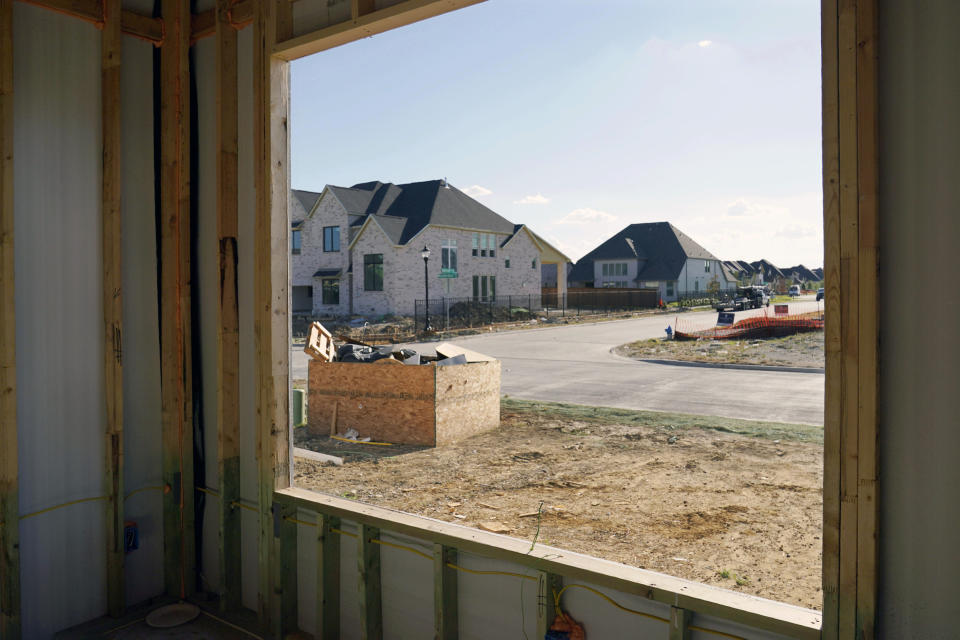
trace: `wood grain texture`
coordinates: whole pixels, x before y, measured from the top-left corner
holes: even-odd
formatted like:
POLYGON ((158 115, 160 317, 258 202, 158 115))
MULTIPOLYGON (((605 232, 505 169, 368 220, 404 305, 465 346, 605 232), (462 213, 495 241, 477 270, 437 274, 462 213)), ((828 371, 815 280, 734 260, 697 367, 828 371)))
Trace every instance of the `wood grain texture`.
MULTIPOLYGON (((84 20, 99 25, 106 25, 104 11, 111 12, 106 3, 98 0, 21 0, 21 1, 84 20)), ((162 20, 127 10, 120 10, 120 32, 157 44, 162 41, 164 30, 162 20)))
POLYGON ((327 435, 336 411, 336 423, 341 434, 349 428, 355 428, 362 436, 385 442, 431 446, 435 445, 435 377, 439 368, 431 366, 380 366, 364 363, 327 363, 311 360, 308 364, 308 429, 314 434, 327 435))
POLYGON ((858 476, 856 637, 866 640, 874 638, 877 609, 878 577, 878 551, 877 544, 879 505, 877 493, 878 465, 879 317, 879 222, 878 189, 879 173, 877 59, 878 24, 876 0, 858 0, 857 17, 857 100, 858 241, 857 250, 858 267, 858 412, 857 472, 858 476))
POLYGON ((500 361, 490 361, 451 366, 437 367, 436 382, 436 447, 461 440, 481 432, 498 428, 500 423, 500 399, 501 365, 500 361))
POLYGON ((693 615, 692 612, 676 607, 671 607, 669 636, 669 640, 690 640, 692 635, 690 627, 693 615))
POLYGON ((434 562, 434 640, 457 640, 459 632, 457 571, 449 565, 457 563, 457 553, 456 549, 439 544, 434 544, 433 552, 434 562))
POLYGON ((221 609, 227 611, 238 609, 241 605, 241 512, 235 505, 240 499, 239 354, 239 318, 237 273, 238 263, 238 64, 237 32, 229 23, 230 0, 217 0, 216 18, 217 192, 217 220, 219 255, 219 292, 217 346, 217 414, 218 462, 220 490, 219 532, 220 542, 219 548, 221 609))
POLYGON ((341 525, 340 518, 316 512, 317 532, 317 555, 318 561, 316 569, 316 624, 314 636, 317 640, 335 640, 340 637, 340 535, 337 531, 341 525))
POLYGON ((557 574, 541 571, 538 575, 537 620, 537 638, 544 638, 557 614, 556 601, 556 596, 562 588, 563 578, 557 574))
POLYGON ((824 259, 825 283, 825 369, 824 462, 823 573, 824 615, 822 633, 825 640, 836 640, 838 631, 839 596, 840 497, 841 409, 842 403, 840 379, 842 372, 840 313, 839 127, 838 10, 837 0, 823 0, 821 4, 822 51, 822 107, 824 223, 825 250, 824 259))
POLYGON ((12 35, 13 23, 12 0, 0 0, 0 638, 18 640, 21 634, 21 612, 19 531, 17 405, 15 323, 14 267, 13 124, 13 48, 12 35))
POLYGON ((381 570, 380 545, 374 541, 379 540, 380 533, 378 528, 367 525, 361 525, 358 557, 358 566, 359 576, 358 581, 360 609, 361 640, 381 640, 383 635, 382 610, 381 570))
POLYGON ((120 0, 104 0, 104 25, 101 38, 102 186, 101 218, 103 263, 103 294, 105 422, 105 445, 104 478, 106 490, 105 516, 108 610, 111 616, 120 617, 124 611, 124 560, 123 405, 123 350, 121 224, 122 186, 121 109, 121 64, 122 44, 120 0))
POLYGON ((192 591, 193 555, 190 551, 193 545, 192 418, 189 381, 188 335, 190 198, 189 135, 189 80, 188 76, 189 4, 186 0, 162 0, 162 14, 167 27, 165 43, 161 50, 161 97, 160 120, 161 155, 160 296, 162 452, 164 492, 164 566, 166 593, 174 597, 183 597, 192 591))

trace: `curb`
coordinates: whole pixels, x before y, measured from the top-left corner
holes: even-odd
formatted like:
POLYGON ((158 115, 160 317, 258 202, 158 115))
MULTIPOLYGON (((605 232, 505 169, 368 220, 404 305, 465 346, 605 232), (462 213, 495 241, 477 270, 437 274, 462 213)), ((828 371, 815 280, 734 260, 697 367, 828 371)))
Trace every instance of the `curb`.
POLYGON ((636 359, 636 361, 662 365, 707 368, 732 369, 762 371, 790 372, 795 373, 806 373, 825 374, 825 368, 794 367, 763 365, 735 364, 731 363, 713 363, 690 361, 653 359, 636 359))

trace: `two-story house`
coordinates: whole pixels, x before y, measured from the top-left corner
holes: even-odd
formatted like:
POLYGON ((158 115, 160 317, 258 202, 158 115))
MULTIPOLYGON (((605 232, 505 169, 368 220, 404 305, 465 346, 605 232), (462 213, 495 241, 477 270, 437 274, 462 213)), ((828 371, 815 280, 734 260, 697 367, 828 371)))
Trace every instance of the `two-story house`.
MULTIPOLYGON (((566 264, 568 258, 523 224, 514 224, 441 179, 405 184, 366 182, 347 188, 327 184, 321 193, 294 190, 290 199, 292 309, 296 312, 308 312, 319 315, 355 315, 413 314, 415 300, 425 298, 428 285, 430 298, 468 298, 487 301, 499 296, 519 296, 540 294, 543 264, 566 264), (425 273, 422 250, 430 250, 425 273)), ((566 277, 557 286, 566 291, 566 277)), ((566 276, 564 267, 556 270, 566 276)))
POLYGON ((657 288, 661 299, 667 301, 708 291, 712 281, 716 280, 721 290, 735 289, 736 283, 721 267, 721 261, 685 234, 668 222, 631 224, 587 254, 577 262, 569 276, 571 286, 602 288, 657 288))

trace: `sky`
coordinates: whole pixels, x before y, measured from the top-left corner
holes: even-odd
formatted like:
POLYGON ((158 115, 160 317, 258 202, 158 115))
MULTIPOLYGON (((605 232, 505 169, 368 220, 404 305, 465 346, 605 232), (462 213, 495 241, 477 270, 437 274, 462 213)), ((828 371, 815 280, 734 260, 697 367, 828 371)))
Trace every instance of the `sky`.
POLYGON ((669 221, 720 259, 768 260, 779 266, 823 266, 819 1, 810 0, 490 0, 470 7, 293 62, 291 76, 291 179, 293 188, 320 191, 327 184, 346 186, 374 180, 401 183, 443 178, 514 223, 524 223, 575 260, 631 223, 669 221))

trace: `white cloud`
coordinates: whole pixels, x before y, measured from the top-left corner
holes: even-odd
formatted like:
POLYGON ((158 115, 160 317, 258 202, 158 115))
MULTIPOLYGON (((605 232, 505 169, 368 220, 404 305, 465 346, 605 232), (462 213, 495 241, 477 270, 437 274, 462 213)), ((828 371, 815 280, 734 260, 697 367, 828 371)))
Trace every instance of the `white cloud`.
POLYGON ((582 225, 594 223, 609 223, 617 220, 617 216, 601 211, 590 208, 580 208, 572 211, 558 220, 554 221, 554 224, 569 225, 582 225))
POLYGON ((535 195, 528 195, 521 199, 513 202, 515 204, 546 204, 550 202, 550 199, 546 197, 539 193, 535 195))
POLYGON ((712 40, 702 40, 697 43, 700 48, 704 48, 708 47, 712 44, 712 40))
POLYGON ((467 195, 474 198, 480 197, 492 194, 492 191, 482 186, 478 185, 473 185, 462 190, 462 192, 467 195))

